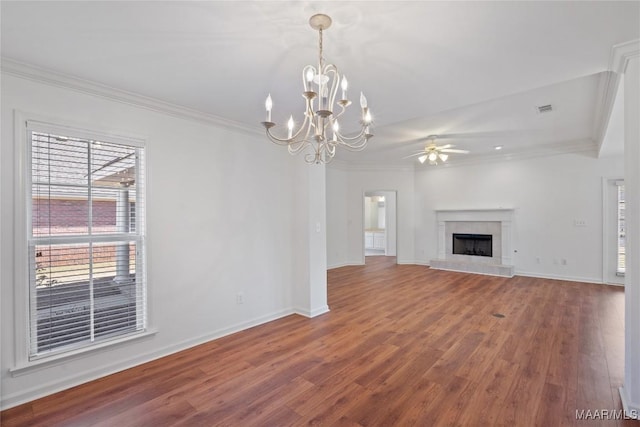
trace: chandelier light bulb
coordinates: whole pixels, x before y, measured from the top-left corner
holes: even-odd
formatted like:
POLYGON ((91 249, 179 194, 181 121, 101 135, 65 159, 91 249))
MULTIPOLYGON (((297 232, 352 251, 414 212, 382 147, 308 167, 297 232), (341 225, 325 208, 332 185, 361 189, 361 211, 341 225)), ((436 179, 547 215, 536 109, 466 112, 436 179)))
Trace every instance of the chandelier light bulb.
POLYGON ((293 131, 294 125, 293 117, 291 115, 290 118, 287 123, 288 131, 288 139, 291 139, 293 131))
POLYGON ((306 79, 309 85, 309 88, 311 88, 311 83, 313 82, 314 78, 314 73, 312 69, 308 69, 306 75, 306 79))
POLYGON ((271 112, 273 104, 272 101, 270 94, 269 94, 265 102, 265 106, 267 113, 267 122, 271 122, 271 112))
POLYGON ((435 162, 437 159, 437 154, 434 152, 430 152, 428 156, 428 160, 431 162, 435 162))
POLYGON ((367 124, 371 123, 372 119, 371 113, 370 110, 367 110, 365 114, 364 120, 366 124, 367 124))
POLYGON ((364 92, 361 92, 360 99, 360 105, 362 109, 368 108, 367 107, 367 100, 363 93, 364 92))
POLYGON ((439 157, 442 162, 446 162, 448 158, 448 155, 446 154, 441 153, 440 152, 439 157))
POLYGON ((419 157, 418 156, 418 160, 423 164, 426 161, 428 156, 427 155, 423 155, 419 157))
POLYGON ((343 75, 341 84, 342 92, 342 99, 345 100, 347 99, 346 93, 348 88, 348 83, 347 79, 345 75, 343 75))
POLYGON ((338 133, 339 131, 339 124, 337 120, 336 120, 333 125, 333 128, 334 132, 338 133))

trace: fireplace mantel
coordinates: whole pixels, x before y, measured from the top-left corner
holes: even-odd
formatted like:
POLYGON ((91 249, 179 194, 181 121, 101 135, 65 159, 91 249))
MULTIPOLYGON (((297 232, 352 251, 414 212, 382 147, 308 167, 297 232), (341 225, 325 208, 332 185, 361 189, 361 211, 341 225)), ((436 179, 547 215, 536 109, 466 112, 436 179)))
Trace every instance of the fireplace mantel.
POLYGON ((438 260, 431 260, 431 268, 436 268, 508 276, 513 276, 513 223, 514 209, 496 208, 492 209, 447 209, 435 210, 438 228, 438 260), (499 246, 495 251, 499 255, 487 260, 471 256, 467 258, 452 254, 450 250, 451 245, 447 245, 447 238, 451 233, 451 227, 465 227, 464 223, 468 223, 467 227, 480 226, 492 223, 499 241, 499 246))

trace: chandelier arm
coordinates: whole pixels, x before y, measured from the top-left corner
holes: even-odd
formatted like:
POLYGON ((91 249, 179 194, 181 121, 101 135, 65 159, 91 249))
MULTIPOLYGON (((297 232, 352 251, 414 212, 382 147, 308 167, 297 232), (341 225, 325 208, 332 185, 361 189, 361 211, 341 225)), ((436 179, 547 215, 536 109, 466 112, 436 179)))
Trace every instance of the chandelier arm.
POLYGON ((303 141, 298 141, 294 143, 288 145, 288 149, 289 153, 293 155, 297 154, 302 151, 311 144, 305 140, 301 140, 303 141))
POLYGON ((334 108, 335 103, 335 98, 338 90, 338 86, 340 82, 340 75, 338 71, 336 66, 332 64, 327 64, 325 67, 324 74, 329 75, 331 72, 333 75, 332 83, 330 91, 329 90, 328 107, 334 108))
POLYGON ((338 106, 342 109, 336 114, 334 111, 334 114, 332 116, 334 120, 338 118, 344 114, 346 110, 346 105, 340 104, 339 102, 338 106))
POLYGON ((357 152, 362 151, 366 148, 366 144, 364 144, 357 146, 352 146, 341 144, 341 148, 342 147, 346 150, 352 152, 357 152))
POLYGON ((344 141, 346 143, 353 141, 355 143, 366 137, 368 135, 365 131, 365 127, 362 127, 359 133, 351 137, 347 136, 344 135, 338 132, 338 136, 340 140, 344 141))

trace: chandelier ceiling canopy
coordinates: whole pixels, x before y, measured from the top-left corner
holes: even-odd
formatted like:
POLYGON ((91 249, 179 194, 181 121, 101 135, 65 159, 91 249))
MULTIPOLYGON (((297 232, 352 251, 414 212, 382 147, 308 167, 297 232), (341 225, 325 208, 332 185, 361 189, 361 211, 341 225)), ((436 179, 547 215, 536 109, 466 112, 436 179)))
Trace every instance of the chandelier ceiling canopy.
POLYGON ((329 16, 322 14, 315 14, 309 20, 310 26, 319 33, 319 51, 317 67, 312 65, 305 66, 302 71, 303 90, 302 95, 305 101, 305 110, 302 123, 297 127, 292 114, 287 123, 287 138, 275 136, 271 131, 276 125, 271 118, 273 102, 269 93, 265 103, 267 118, 262 124, 265 128, 267 137, 275 144, 286 146, 291 155, 305 151, 305 161, 310 164, 329 163, 335 155, 338 146, 351 151, 360 151, 364 149, 369 139, 373 136, 370 132, 372 117, 366 98, 361 91, 359 100, 361 111, 359 132, 353 135, 342 134, 341 125, 338 119, 342 116, 351 102, 347 97, 348 83, 346 76, 340 75, 336 66, 332 64, 326 64, 323 55, 323 31, 330 27, 332 22, 329 16), (339 92, 340 98, 336 99, 339 92))

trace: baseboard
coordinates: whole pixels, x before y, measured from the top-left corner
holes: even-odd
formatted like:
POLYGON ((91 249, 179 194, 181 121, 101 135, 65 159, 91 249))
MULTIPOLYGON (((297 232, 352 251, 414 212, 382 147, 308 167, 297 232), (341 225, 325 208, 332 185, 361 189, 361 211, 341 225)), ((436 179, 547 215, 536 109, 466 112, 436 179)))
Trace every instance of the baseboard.
POLYGON ((584 277, 566 276, 529 272, 517 270, 515 272, 515 276, 521 276, 547 279, 567 281, 576 282, 591 283, 596 284, 604 284, 601 279, 597 279, 584 277))
POLYGON ((620 387, 619 392, 621 399, 622 404, 625 417, 633 419, 640 420, 640 404, 636 403, 631 403, 624 388, 625 387, 620 387))
POLYGON ((398 258, 397 263, 399 265, 414 265, 429 266, 429 265, 428 261, 410 260, 399 260, 398 258))
POLYGON ((347 262, 341 262, 343 263, 332 264, 327 266, 328 271, 329 270, 343 267, 355 265, 347 262))
POLYGON ((352 266, 359 266, 366 265, 362 262, 359 261, 355 262, 346 262, 337 264, 333 264, 329 266, 327 266, 327 270, 331 270, 332 269, 345 267, 352 266))
POLYGON ((324 305, 324 306, 311 310, 304 309, 300 308, 294 308, 294 313, 305 317, 312 318, 313 318, 326 313, 330 311, 328 305, 324 305))
POLYGON ((122 362, 118 362, 79 374, 36 386, 13 394, 3 395, 0 401, 0 411, 47 396, 103 377, 164 357, 231 334, 294 314, 299 314, 293 309, 289 308, 281 310, 224 328, 195 338, 190 339, 144 354, 139 355, 122 362))

